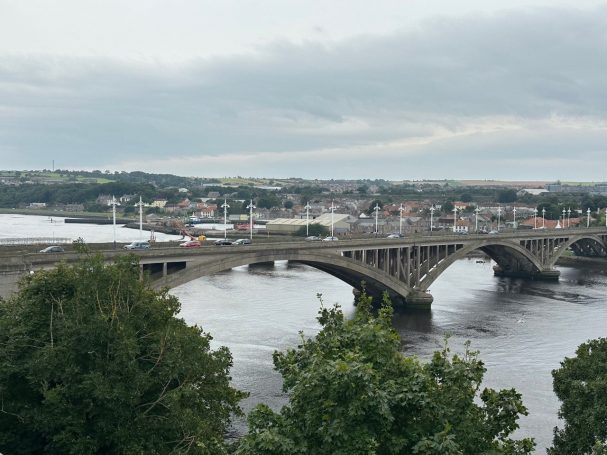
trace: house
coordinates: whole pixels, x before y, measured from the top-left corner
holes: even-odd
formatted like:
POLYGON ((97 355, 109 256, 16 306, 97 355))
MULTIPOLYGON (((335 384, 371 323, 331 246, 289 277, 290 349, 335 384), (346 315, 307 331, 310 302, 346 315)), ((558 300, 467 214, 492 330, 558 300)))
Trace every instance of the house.
POLYGON ((154 200, 150 205, 152 207, 160 208, 164 208, 166 206, 167 202, 167 200, 165 199, 156 199, 158 200, 154 200))
POLYGON ((455 226, 453 232, 458 233, 464 234, 468 234, 470 230, 470 224, 469 220, 465 220, 461 219, 457 221, 456 220, 455 226))

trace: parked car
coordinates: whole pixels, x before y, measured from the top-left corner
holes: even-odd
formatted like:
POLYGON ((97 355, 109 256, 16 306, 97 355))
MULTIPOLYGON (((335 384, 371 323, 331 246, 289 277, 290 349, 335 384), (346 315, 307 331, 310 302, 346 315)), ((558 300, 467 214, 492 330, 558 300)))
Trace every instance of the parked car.
POLYGON ((191 240, 184 242, 179 245, 180 247, 189 248, 197 248, 201 247, 201 245, 200 241, 196 240, 191 240))
POLYGON ((238 239, 233 242, 232 241, 232 245, 249 245, 252 243, 250 239, 244 238, 240 239, 238 239))
POLYGON ((213 243, 217 246, 223 246, 232 245, 233 243, 233 241, 229 239, 220 239, 218 240, 217 240, 213 243))
POLYGON ((338 241, 339 239, 337 237, 333 236, 328 236, 321 240, 324 241, 338 241))
POLYGON ((40 253, 62 253, 65 251, 63 247, 55 245, 51 246, 49 246, 41 250, 40 249, 40 253))
POLYGON ((307 241, 321 241, 322 239, 321 237, 315 236, 309 236, 304 239, 307 241))
POLYGON ((124 246, 123 249, 130 250, 143 250, 151 248, 149 242, 145 241, 134 241, 129 244, 124 246))

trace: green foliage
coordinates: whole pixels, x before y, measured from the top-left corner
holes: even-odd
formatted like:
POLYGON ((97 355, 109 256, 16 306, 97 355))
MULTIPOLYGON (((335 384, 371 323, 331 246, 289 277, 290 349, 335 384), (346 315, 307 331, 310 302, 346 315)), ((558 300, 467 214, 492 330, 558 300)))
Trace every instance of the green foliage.
POLYGON ((468 192, 464 193, 463 192, 460 196, 460 200, 463 202, 472 202, 474 199, 472 194, 468 192))
POLYGON ((401 341, 392 326, 392 308, 386 298, 377 316, 372 315, 371 298, 362 295, 353 320, 346 320, 339 307, 321 308, 318 319, 323 328, 314 339, 302 339, 299 348, 274 354, 274 365, 284 378, 284 390, 290 394, 289 404, 277 414, 262 404, 249 414, 249 433, 241 441, 236 453, 240 455, 287 455, 412 454, 436 455, 463 454, 528 454, 533 450, 534 442, 528 439, 516 441, 507 437, 516 429, 519 416, 528 414, 519 395, 514 389, 496 391, 491 389, 479 391, 485 369, 476 352, 467 349, 463 356, 451 355, 447 346, 426 364, 401 354, 401 341))
POLYGON ((447 201, 441 205, 442 209, 441 209, 443 213, 447 213, 447 214, 453 211, 454 207, 454 205, 451 201, 447 201))
POLYGON ((606 453, 607 435, 607 338, 599 338, 580 345, 576 351, 576 356, 572 358, 565 358, 560 368, 552 372, 554 391, 562 404, 558 416, 564 420, 564 428, 554 428, 553 447, 547 451, 552 455, 571 455, 595 453, 606 453))
POLYGON ((308 235, 306 232, 306 226, 301 226, 293 235, 300 236, 316 236, 321 237, 325 236, 329 234, 329 229, 323 225, 316 223, 312 223, 314 224, 309 224, 308 231, 308 235))
POLYGON ((288 200, 283 203, 285 209, 292 209, 294 204, 293 203, 292 201, 288 200))
POLYGON ((281 207, 281 201, 275 194, 271 193, 266 193, 265 195, 258 198, 256 204, 258 208, 264 208, 269 209, 275 207, 281 207))
POLYGON ((370 202, 368 209, 367 207, 366 213, 370 215, 373 214, 375 214, 375 207, 377 206, 381 209, 382 209, 384 204, 383 203, 381 200, 377 199, 374 200, 370 202))
POLYGON ((228 348, 210 349, 211 336, 177 318, 180 302, 165 291, 157 292, 150 289, 139 279, 139 265, 134 255, 120 257, 114 265, 104 265, 102 258, 86 256, 82 263, 74 266, 60 264, 56 269, 38 272, 26 278, 15 296, 0 304, 0 452, 7 454, 94 454, 98 453, 129 454, 192 453, 213 455, 225 453, 223 438, 232 413, 239 413, 238 402, 244 395, 229 386, 229 371, 232 361, 228 348))
POLYGON ((513 189, 508 189, 504 190, 500 190, 497 195, 497 199, 499 203, 508 203, 515 202, 517 199, 517 191, 513 189))

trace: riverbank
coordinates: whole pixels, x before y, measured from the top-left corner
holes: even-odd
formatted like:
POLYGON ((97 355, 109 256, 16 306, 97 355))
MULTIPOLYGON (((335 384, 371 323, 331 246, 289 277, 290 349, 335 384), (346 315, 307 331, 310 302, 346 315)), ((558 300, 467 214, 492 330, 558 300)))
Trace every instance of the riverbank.
MULTIPOLYGON (((36 209, 14 208, 0 208, 0 214, 28 215, 56 217, 73 218, 93 218, 112 219, 112 214, 107 212, 69 212, 50 209, 36 209)), ((134 220, 134 218, 129 218, 122 215, 122 219, 134 220)))

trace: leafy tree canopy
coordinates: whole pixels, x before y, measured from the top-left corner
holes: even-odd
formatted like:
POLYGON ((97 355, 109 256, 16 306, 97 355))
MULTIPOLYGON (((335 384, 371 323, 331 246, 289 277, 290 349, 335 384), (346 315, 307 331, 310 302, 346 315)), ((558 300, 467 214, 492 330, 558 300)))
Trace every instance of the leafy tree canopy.
POLYGON ((180 302, 165 291, 157 292, 150 289, 139 279, 139 267, 135 256, 125 256, 112 265, 105 265, 99 257, 87 257, 81 264, 72 266, 62 264, 51 270, 38 272, 24 280, 17 295, 0 303, 0 452, 7 454, 94 454, 101 453, 126 454, 195 453, 212 455, 225 453, 223 438, 232 413, 239 413, 238 401, 244 396, 229 385, 232 358, 227 348, 210 349, 211 336, 177 318, 180 302))
POLYGON ((338 306, 328 309, 322 307, 318 319, 323 328, 314 339, 303 339, 299 348, 274 354, 274 365, 284 378, 284 390, 290 394, 289 403, 277 414, 262 404, 249 414, 249 433, 241 441, 236 453, 240 455, 355 454, 415 454, 436 455, 465 454, 529 454, 535 443, 529 439, 514 441, 508 437, 518 426, 518 416, 527 414, 520 395, 513 389, 496 391, 488 388, 479 393, 485 369, 477 354, 467 349, 463 356, 451 355, 447 347, 436 353, 427 365, 416 358, 402 355, 400 338, 392 327, 392 310, 387 298, 377 317, 372 314, 370 297, 362 295, 354 318, 347 321, 338 306))
POLYGON ((558 415, 564 422, 564 428, 554 428, 553 447, 548 450, 549 455, 579 455, 592 453, 601 454, 607 454, 607 427, 606 423, 607 409, 607 338, 599 338, 582 344, 578 347, 575 358, 567 358, 562 362, 560 368, 552 372, 554 391, 562 404, 558 415))
POLYGON ((305 235, 313 236, 317 236, 321 237, 329 234, 328 228, 322 225, 317 223, 312 223, 314 224, 309 224, 308 229, 308 234, 306 231, 306 226, 301 226, 295 233, 296 236, 307 236, 305 235))

